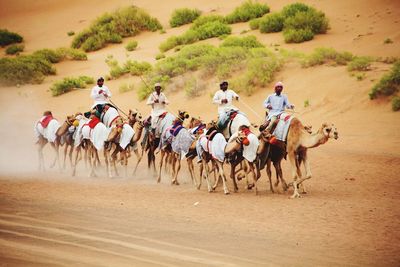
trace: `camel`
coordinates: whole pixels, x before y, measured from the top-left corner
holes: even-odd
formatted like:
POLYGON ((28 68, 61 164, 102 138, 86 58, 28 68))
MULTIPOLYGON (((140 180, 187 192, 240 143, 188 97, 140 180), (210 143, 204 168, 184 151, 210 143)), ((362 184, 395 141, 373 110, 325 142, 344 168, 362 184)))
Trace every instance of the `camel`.
POLYGON ((289 159, 291 165, 293 181, 291 184, 293 186, 294 192, 290 198, 299 198, 298 186, 302 184, 306 180, 312 177, 311 171, 309 163, 307 156, 307 149, 317 147, 321 145, 326 143, 330 138, 338 139, 338 132, 334 124, 323 123, 322 125, 316 133, 309 134, 302 124, 297 118, 293 118, 290 124, 287 140, 287 151, 289 159), (301 161, 304 165, 306 173, 304 178, 301 178, 302 176, 300 168, 301 161))
POLYGON ((242 113, 238 112, 234 118, 230 121, 225 129, 224 128, 222 133, 227 140, 231 137, 233 133, 238 132, 240 126, 244 125, 250 127, 251 124, 247 117, 242 113))
MULTIPOLYGON (((273 194, 275 192, 272 183, 271 162, 275 168, 276 176, 276 181, 274 185, 276 188, 281 181, 283 191, 287 191, 288 187, 286 182, 283 177, 282 169, 281 164, 282 159, 286 158, 286 148, 285 144, 280 143, 274 144, 270 144, 270 138, 271 136, 268 130, 262 130, 259 136, 260 144, 257 153, 257 181, 261 176, 261 171, 266 164, 266 170, 268 178, 269 178, 270 190, 273 194)), ((304 128, 310 135, 312 132, 312 126, 304 126, 304 128)))
POLYGON ((193 141, 192 137, 186 128, 182 127, 184 120, 189 118, 189 115, 184 111, 178 111, 178 117, 174 118, 173 122, 162 123, 161 125, 159 147, 161 155, 160 162, 157 179, 158 184, 161 180, 162 168, 165 156, 171 160, 172 173, 172 177, 171 184, 179 185, 177 178, 181 165, 180 162, 180 158, 181 154, 185 154, 188 152, 189 148, 193 141), (170 132, 172 129, 174 133, 170 132), (175 137, 175 130, 177 131, 175 137), (178 166, 175 165, 178 163, 178 166))
POLYGON ((254 163, 259 142, 256 136, 250 132, 248 127, 242 124, 237 132, 233 134, 227 143, 224 136, 213 127, 208 130, 206 136, 200 137, 199 142, 203 151, 202 156, 202 162, 206 172, 205 176, 207 183, 209 192, 216 189, 216 188, 221 178, 225 195, 230 193, 226 184, 226 177, 224 173, 223 166, 224 161, 234 154, 243 149, 244 152, 235 160, 230 160, 231 168, 231 176, 234 186, 234 191, 237 192, 238 188, 235 177, 235 166, 244 159, 243 166, 244 171, 247 183, 247 188, 250 189, 254 186, 257 195, 257 189, 254 163), (207 164, 211 159, 213 166, 218 173, 217 178, 211 189, 209 178, 210 170, 208 164, 207 164), (248 184, 248 172, 252 175, 253 184, 248 184))
POLYGON ((42 118, 36 123, 35 128, 35 133, 38 138, 37 144, 38 144, 39 167, 39 171, 45 171, 43 149, 47 143, 50 143, 55 153, 55 157, 52 164, 50 166, 51 168, 55 166, 57 162, 60 170, 61 170, 61 165, 59 159, 59 149, 61 137, 63 135, 67 132, 69 127, 73 125, 74 121, 76 120, 74 115, 69 115, 61 126, 58 121, 52 117, 51 111, 45 111, 42 118), (42 123, 44 120, 48 120, 47 127, 43 127, 42 123))

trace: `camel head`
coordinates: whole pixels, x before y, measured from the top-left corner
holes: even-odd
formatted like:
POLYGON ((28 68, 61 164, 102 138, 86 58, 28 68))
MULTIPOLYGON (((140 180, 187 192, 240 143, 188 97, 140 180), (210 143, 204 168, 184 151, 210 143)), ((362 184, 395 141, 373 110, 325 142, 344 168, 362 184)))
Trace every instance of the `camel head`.
POLYGON ((142 115, 141 114, 137 109, 133 110, 129 109, 128 117, 129 125, 133 127, 133 126, 136 122, 140 122, 138 123, 141 124, 142 115))
POLYGON ((190 121, 189 122, 188 128, 193 128, 202 124, 203 124, 202 119, 201 121, 200 117, 192 117, 190 121))
POLYGON ((320 129, 320 133, 321 131, 327 138, 331 138, 338 139, 338 132, 334 124, 332 123, 323 123, 320 129))
POLYGON ((124 122, 122 118, 123 117, 120 117, 116 119, 115 123, 115 127, 112 127, 110 133, 109 133, 107 141, 112 141, 119 137, 121 135, 123 128, 124 122))
POLYGON ((189 118, 190 117, 188 113, 185 111, 178 110, 178 119, 179 119, 183 122, 184 120, 189 118))

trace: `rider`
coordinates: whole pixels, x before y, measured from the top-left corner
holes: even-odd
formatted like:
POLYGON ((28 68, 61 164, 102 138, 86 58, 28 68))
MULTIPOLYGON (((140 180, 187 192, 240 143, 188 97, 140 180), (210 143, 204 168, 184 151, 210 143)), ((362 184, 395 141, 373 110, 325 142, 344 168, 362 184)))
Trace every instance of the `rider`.
POLYGON ((101 77, 97 80, 97 85, 92 88, 90 97, 94 100, 94 103, 91 108, 92 110, 89 112, 85 112, 85 117, 89 117, 91 115, 90 114, 98 112, 98 114, 101 114, 104 108, 104 105, 107 104, 109 105, 109 97, 110 99, 112 94, 106 85, 104 85, 104 79, 105 78, 101 77))
POLYGON ((269 120, 269 125, 265 128, 270 132, 273 125, 276 120, 277 120, 278 116, 284 112, 285 108, 292 109, 294 109, 294 105, 292 104, 288 101, 288 97, 284 94, 282 94, 283 87, 283 83, 281 82, 277 82, 274 87, 275 93, 268 96, 266 100, 264 102, 264 107, 269 110, 267 118, 267 123, 269 120))
POLYGON ((218 90, 215 94, 213 98, 213 103, 218 105, 218 112, 219 116, 218 119, 218 125, 224 125, 228 118, 230 111, 233 110, 238 111, 238 107, 237 109, 232 103, 233 99, 239 100, 239 95, 232 90, 228 89, 228 82, 223 80, 220 84, 220 90, 218 90))
POLYGON ((149 96, 147 101, 146 104, 152 106, 151 115, 151 127, 153 131, 154 132, 158 122, 159 118, 159 116, 167 112, 166 109, 166 105, 170 103, 169 102, 164 93, 160 92, 162 88, 160 83, 156 83, 154 86, 155 91, 149 96))

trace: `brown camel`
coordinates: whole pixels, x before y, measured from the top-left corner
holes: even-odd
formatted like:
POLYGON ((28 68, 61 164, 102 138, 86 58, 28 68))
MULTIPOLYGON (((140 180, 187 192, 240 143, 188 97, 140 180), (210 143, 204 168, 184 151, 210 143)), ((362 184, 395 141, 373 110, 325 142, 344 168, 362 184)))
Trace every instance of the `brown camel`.
POLYGON ((296 198, 300 197, 298 190, 298 186, 302 184, 306 180, 312 177, 311 171, 307 156, 307 148, 313 148, 326 143, 330 138, 338 139, 338 132, 336 128, 333 124, 324 123, 319 129, 316 133, 309 134, 302 124, 297 118, 293 118, 290 124, 287 140, 287 151, 292 170, 293 182, 292 184, 294 189, 294 192, 291 198, 296 198), (300 163, 302 162, 305 168, 306 174, 304 178, 301 178, 302 176, 300 168, 300 163))

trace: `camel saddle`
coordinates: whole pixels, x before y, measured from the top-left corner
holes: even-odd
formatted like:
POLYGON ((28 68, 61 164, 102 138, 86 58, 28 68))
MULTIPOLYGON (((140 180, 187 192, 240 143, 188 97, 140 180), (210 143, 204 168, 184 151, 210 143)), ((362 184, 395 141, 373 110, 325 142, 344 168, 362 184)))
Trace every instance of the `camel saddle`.
POLYGON ((47 127, 49 123, 53 118, 53 116, 52 115, 48 115, 44 117, 40 122, 40 123, 43 128, 47 128, 47 127))
POLYGON ((227 111, 226 110, 227 116, 225 121, 219 120, 217 124, 217 128, 222 131, 227 127, 228 127, 228 124, 232 123, 232 122, 239 112, 236 110, 232 110, 234 109, 227 111))
POLYGON ((94 117, 86 124, 84 125, 88 125, 91 129, 94 129, 100 121, 100 119, 99 118, 95 116, 96 117, 94 117))

